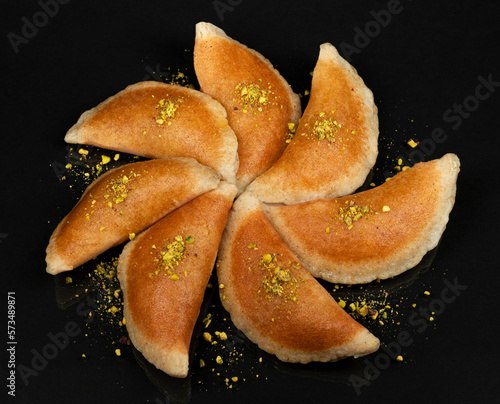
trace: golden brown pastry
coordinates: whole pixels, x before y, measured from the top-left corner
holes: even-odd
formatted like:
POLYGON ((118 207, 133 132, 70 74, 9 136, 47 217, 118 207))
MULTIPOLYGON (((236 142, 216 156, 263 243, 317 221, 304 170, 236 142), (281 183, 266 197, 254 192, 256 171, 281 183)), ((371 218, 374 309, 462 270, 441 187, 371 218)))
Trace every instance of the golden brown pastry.
POLYGON ((124 313, 127 329, 132 342, 148 361, 171 376, 178 377, 186 377, 189 369, 189 348, 194 326, 198 317, 205 290, 215 263, 218 247, 231 205, 237 192, 236 186, 222 181, 218 188, 198 197, 165 217, 126 245, 119 259, 118 271, 124 299, 124 313))
POLYGON ((200 164, 190 157, 152 160, 128 164, 109 171, 101 176, 88 187, 77 204, 59 224, 51 236, 47 250, 47 273, 55 274, 72 269, 95 257, 110 248, 126 241, 130 234, 137 233, 148 227, 179 206, 204 193, 217 187, 219 182, 219 175, 213 170, 200 164))
POLYGON ((309 102, 293 138, 280 159, 266 172, 257 178, 248 188, 262 201, 270 203, 280 203, 291 204, 315 199, 342 196, 353 192, 363 184, 377 157, 378 125, 377 109, 373 100, 373 94, 366 86, 353 67, 341 57, 330 43, 321 44, 318 60, 314 70, 309 102))
POLYGON ((239 167, 237 175, 237 184, 240 192, 258 175, 268 169, 280 156, 287 145, 286 140, 289 132, 288 123, 297 123, 301 112, 300 98, 292 91, 290 86, 268 60, 259 53, 232 39, 216 26, 205 22, 201 22, 196 25, 196 35, 194 51, 194 64, 198 80, 202 91, 210 95, 221 103, 227 111, 229 124, 236 134, 238 141, 239 167))
POLYGON ((237 199, 230 214, 220 249, 220 259, 217 270, 221 299, 233 322, 247 337, 265 351, 275 355, 282 361, 305 363, 312 361, 333 361, 350 356, 358 357, 376 351, 380 341, 342 309, 333 298, 309 273, 307 269, 283 242, 267 220, 258 201, 252 194, 246 192, 237 199))
POLYGON ((460 165, 458 157, 453 154, 447 154, 440 159, 418 164, 407 170, 399 173, 381 186, 357 194, 335 199, 323 199, 287 206, 275 206, 263 204, 265 214, 285 242, 306 266, 312 275, 332 282, 349 284, 366 283, 376 279, 384 279, 395 276, 417 265, 428 251, 436 247, 444 231, 455 200, 457 177, 460 165))
POLYGON ((181 86, 149 81, 131 85, 93 108, 83 113, 79 120, 66 134, 65 141, 69 143, 86 144, 138 155, 150 158, 191 157, 199 162, 216 170, 228 181, 235 183, 238 166, 237 140, 233 130, 229 127, 224 108, 216 101, 206 94, 181 86))

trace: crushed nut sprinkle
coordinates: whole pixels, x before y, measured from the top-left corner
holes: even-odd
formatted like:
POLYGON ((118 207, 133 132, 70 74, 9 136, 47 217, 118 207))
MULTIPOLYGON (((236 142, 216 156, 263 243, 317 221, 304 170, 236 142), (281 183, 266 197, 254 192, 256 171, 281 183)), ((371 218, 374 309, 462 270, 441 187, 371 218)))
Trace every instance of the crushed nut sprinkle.
POLYGON ((318 140, 322 140, 326 139, 330 142, 335 142, 336 138, 336 134, 341 127, 339 123, 331 118, 320 120, 320 121, 316 120, 313 126, 313 134, 316 136, 318 140))
POLYGON ((285 299, 285 301, 297 301, 297 289, 299 285, 299 281, 292 277, 290 270, 292 268, 298 269, 299 264, 290 262, 285 266, 278 264, 278 254, 268 254, 263 255, 259 262, 260 268, 265 271, 265 275, 262 281, 262 286, 268 300, 272 300, 275 295, 285 299))
POLYGON ((380 300, 371 300, 363 299, 353 302, 348 305, 343 299, 339 299, 338 303, 340 307, 345 308, 348 313, 355 319, 370 319, 377 322, 381 325, 385 325, 383 321, 388 319, 388 314, 393 314, 393 309, 386 303, 388 295, 385 291, 380 300))
POLYGON ((248 107, 255 108, 254 113, 257 113, 257 111, 262 111, 262 106, 267 106, 271 103, 269 97, 271 94, 271 85, 267 89, 262 87, 258 84, 250 84, 240 83, 235 86, 235 91, 238 97, 243 104, 243 112, 246 112, 248 107))
POLYGON ((132 181, 137 177, 137 173, 131 172, 127 175, 124 175, 110 181, 107 187, 108 193, 102 196, 105 200, 107 205, 111 208, 113 207, 113 203, 116 205, 121 203, 125 201, 129 194, 130 187, 129 186, 132 181))
POLYGON ((344 223, 347 225, 347 229, 350 230, 353 228, 353 223, 359 220, 364 217, 368 218, 368 214, 374 213, 372 209, 368 206, 360 206, 356 205, 354 201, 345 201, 348 206, 344 207, 340 207, 337 216, 339 221, 344 223))
MULTIPOLYGON (((320 141, 325 140, 330 143, 334 143, 337 141, 349 141, 352 135, 356 134, 355 130, 343 128, 341 123, 334 119, 335 110, 333 110, 328 114, 325 112, 321 112, 316 116, 320 119, 315 119, 314 123, 307 123, 303 126, 307 131, 301 133, 307 140, 316 139, 320 141)), ((341 150, 344 151, 345 147, 341 150)))
POLYGON ((156 122, 158 125, 162 125, 166 123, 168 125, 172 124, 171 120, 175 117, 178 110, 180 104, 184 99, 181 97, 175 100, 169 99, 167 94, 165 99, 160 99, 156 108, 159 109, 159 113, 157 117, 156 122))
MULTIPOLYGON (((154 260, 160 264, 160 268, 148 275, 151 276, 159 274, 161 269, 167 277, 168 276, 173 280, 180 280, 179 276, 172 270, 179 265, 181 260, 186 256, 186 245, 194 243, 194 237, 190 236, 185 238, 180 235, 175 236, 173 241, 161 249, 154 260)), ((156 245, 153 245, 151 249, 156 250, 156 245)), ((187 272, 184 270, 184 276, 187 276, 187 272)))
POLYGON ((294 137, 296 132, 297 127, 298 126, 293 123, 288 123, 288 130, 289 132, 286 139, 286 143, 290 143, 294 137))

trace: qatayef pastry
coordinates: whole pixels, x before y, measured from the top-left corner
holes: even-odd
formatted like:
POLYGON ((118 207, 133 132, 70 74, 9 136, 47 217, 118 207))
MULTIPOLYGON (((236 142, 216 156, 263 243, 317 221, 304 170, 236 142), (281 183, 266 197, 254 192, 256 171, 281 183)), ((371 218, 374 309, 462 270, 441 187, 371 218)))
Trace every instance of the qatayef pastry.
POLYGON ((189 369, 189 348, 194 326, 198 317, 204 294, 215 263, 218 248, 230 208, 237 192, 236 186, 222 181, 218 188, 198 197, 165 217, 126 245, 119 259, 118 271, 124 299, 124 315, 128 332, 132 342, 148 361, 166 373, 174 377, 186 377, 189 369))
POLYGON ((93 108, 83 113, 77 122, 66 134, 65 141, 69 143, 86 144, 138 155, 150 158, 191 157, 199 162, 216 170, 229 182, 235 183, 238 166, 237 141, 235 134, 228 124, 224 108, 208 95, 195 90, 180 86, 150 81, 131 85, 93 108))
POLYGON ((448 154, 440 159, 418 164, 407 170, 399 173, 381 186, 356 194, 336 199, 323 199, 287 206, 275 206, 263 204, 264 213, 285 242, 306 266, 312 275, 336 283, 352 284, 369 282, 376 279, 384 279, 395 276, 417 265, 428 251, 436 247, 445 228, 455 200, 457 177, 460 165, 458 157, 453 154, 448 154))
POLYGON ((233 323, 252 341, 265 351, 275 355, 282 361, 305 363, 312 361, 332 361, 351 356, 357 357, 376 351, 380 341, 342 309, 333 298, 310 274, 294 253, 285 245, 266 218, 258 200, 246 191, 236 201, 230 214, 221 244, 219 263, 217 272, 222 303, 231 316, 233 323))
POLYGON ((321 198, 343 196, 353 192, 363 184, 377 157, 378 125, 377 109, 374 103, 372 92, 368 89, 353 67, 341 57, 330 43, 321 44, 318 60, 313 75, 310 99, 293 138, 281 157, 270 169, 255 180, 248 188, 263 202, 291 204, 321 198))
POLYGON ((73 269, 112 247, 122 243, 128 239, 129 235, 142 231, 176 208, 204 193, 217 187, 219 183, 219 176, 214 170, 202 165, 190 158, 174 158, 161 160, 152 160, 128 164, 104 173, 88 187, 77 204, 59 224, 51 236, 47 250, 47 273, 55 274, 73 269))
POLYGON ((194 51, 194 65, 201 90, 216 99, 225 107, 229 124, 236 134, 238 141, 239 167, 237 174, 237 186, 241 192, 257 176, 269 168, 280 156, 287 145, 286 141, 289 133, 289 126, 297 123, 301 113, 301 107, 299 98, 284 79, 262 55, 229 37, 220 28, 205 22, 201 22, 196 25, 196 35, 194 51))

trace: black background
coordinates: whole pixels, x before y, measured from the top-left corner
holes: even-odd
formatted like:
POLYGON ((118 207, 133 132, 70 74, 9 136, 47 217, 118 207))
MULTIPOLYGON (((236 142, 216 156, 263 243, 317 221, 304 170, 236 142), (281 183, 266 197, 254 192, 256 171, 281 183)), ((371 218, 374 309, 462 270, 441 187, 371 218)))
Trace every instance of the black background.
MULTIPOLYGON (((48 16, 38 1, 8 1, 1 2, 1 155, 0 232, 1 313, 0 340, 2 347, 0 402, 39 403, 152 403, 181 401, 200 402, 488 402, 499 400, 498 293, 500 277, 498 267, 499 202, 493 195, 497 180, 500 93, 498 1, 401 1, 385 27, 375 21, 376 12, 388 9, 388 1, 292 1, 280 2, 243 0, 199 1, 68 1, 48 16), (256 350, 225 321, 216 297, 212 299, 220 331, 224 330, 245 357, 217 375, 209 368, 194 371, 189 381, 153 383, 138 363, 131 348, 124 348, 121 358, 114 355, 118 333, 95 321, 87 330, 76 304, 65 308, 58 306, 56 280, 45 272, 45 247, 55 226, 73 206, 83 188, 61 179, 61 167, 69 158, 63 135, 82 113, 130 84, 146 79, 164 80, 180 69, 196 87, 192 58, 195 24, 200 21, 212 21, 232 37, 267 56, 299 94, 308 89, 320 44, 328 41, 339 48, 356 47, 349 59, 374 94, 380 117, 380 152, 373 180, 380 184, 399 156, 413 162, 438 158, 449 151, 457 154, 462 161, 456 204, 431 266, 388 297, 392 304, 403 296, 423 307, 430 307, 446 288, 445 280, 463 286, 454 300, 440 309, 433 323, 410 324, 411 309, 401 306, 399 322, 385 329, 371 328, 387 346, 403 331, 407 331, 413 342, 402 350, 404 361, 387 363, 377 353, 366 359, 382 368, 356 389, 351 374, 363 375, 368 365, 364 358, 329 365, 287 366, 256 350), (40 372, 29 377, 27 386, 17 374, 15 399, 7 395, 7 294, 10 290, 16 297, 16 365, 30 366, 34 353, 50 343, 49 333, 56 334, 74 321, 81 330, 40 372), (39 25, 13 46, 23 34, 23 25, 35 19, 39 25), (229 390, 223 379, 234 374, 241 379, 229 390), (414 151, 405 144, 411 137, 422 142, 414 151), (443 129, 440 141, 432 140, 432 132, 443 129), (478 90, 482 79, 496 83, 478 90), (367 28, 371 37, 360 38, 367 28), (423 290, 431 290, 430 298, 423 295, 423 290)), ((195 352, 209 361, 213 353, 201 341, 195 352)))

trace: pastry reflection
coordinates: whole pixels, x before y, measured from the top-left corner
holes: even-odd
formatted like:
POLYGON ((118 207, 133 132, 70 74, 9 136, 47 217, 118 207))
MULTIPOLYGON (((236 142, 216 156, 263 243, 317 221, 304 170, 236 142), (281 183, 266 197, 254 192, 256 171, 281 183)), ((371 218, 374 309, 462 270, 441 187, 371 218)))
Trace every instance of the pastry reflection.
POLYGON ((143 355, 136 349, 132 346, 132 351, 136 360, 148 377, 159 390, 163 396, 167 398, 166 402, 183 404, 189 402, 191 397, 191 375, 189 372, 186 378, 178 378, 172 377, 157 368, 145 359, 143 355))

